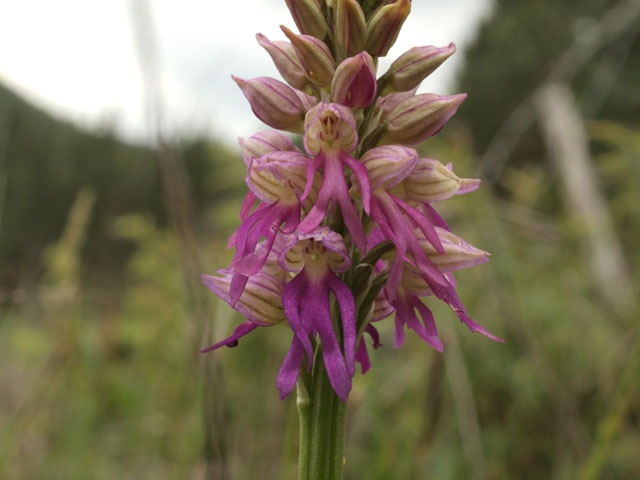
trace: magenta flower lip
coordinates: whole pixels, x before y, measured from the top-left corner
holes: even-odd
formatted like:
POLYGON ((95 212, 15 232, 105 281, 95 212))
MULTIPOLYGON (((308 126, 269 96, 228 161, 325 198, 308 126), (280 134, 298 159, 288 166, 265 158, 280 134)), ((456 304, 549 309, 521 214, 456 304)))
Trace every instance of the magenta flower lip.
POLYGON ((296 384, 302 362, 305 353, 309 370, 314 358, 312 345, 310 339, 317 335, 322 343, 323 361, 332 387, 341 400, 346 401, 352 386, 351 379, 355 372, 355 342, 356 338, 355 307, 353 296, 350 290, 327 266, 322 275, 317 272, 309 274, 306 267, 286 285, 283 294, 283 306, 294 335, 291 348, 278 375, 277 387, 280 391, 280 398, 286 398, 296 384), (337 300, 341 314, 344 355, 341 349, 331 320, 330 303, 330 292, 334 294, 337 300))

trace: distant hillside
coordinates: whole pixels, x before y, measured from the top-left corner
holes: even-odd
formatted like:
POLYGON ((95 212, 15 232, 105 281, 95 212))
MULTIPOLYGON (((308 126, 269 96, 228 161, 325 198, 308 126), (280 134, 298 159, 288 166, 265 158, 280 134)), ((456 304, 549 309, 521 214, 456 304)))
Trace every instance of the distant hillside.
MULTIPOLYGON (((123 143, 110 132, 86 132, 68 122, 59 120, 31 105, 0 83, 0 286, 14 286, 35 281, 39 275, 42 249, 59 237, 65 224, 68 212, 79 190, 88 187, 94 191, 96 199, 91 219, 83 260, 89 270, 99 270, 105 281, 117 274, 127 253, 127 245, 113 239, 110 231, 113 217, 126 213, 139 212, 151 215, 160 226, 166 225, 167 221, 153 150, 123 143)), ((215 200, 217 195, 239 195, 239 188, 232 188, 242 179, 241 175, 234 175, 233 182, 226 178, 217 178, 218 183, 225 182, 225 188, 215 189, 216 194, 209 193, 211 180, 217 170, 227 170, 230 162, 241 164, 241 160, 219 145, 203 140, 192 140, 184 143, 180 152, 190 176, 196 203, 202 207, 215 200)))

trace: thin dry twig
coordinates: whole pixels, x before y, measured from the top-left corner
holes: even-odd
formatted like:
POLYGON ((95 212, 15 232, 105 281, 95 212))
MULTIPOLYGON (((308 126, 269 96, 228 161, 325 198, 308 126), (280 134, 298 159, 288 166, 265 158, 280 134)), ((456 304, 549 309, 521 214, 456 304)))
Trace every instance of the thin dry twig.
POLYGON ((203 413, 205 425, 204 454, 206 466, 206 479, 211 480, 225 480, 230 478, 228 455, 228 410, 225 400, 222 368, 215 355, 201 356, 198 352, 210 335, 206 291, 200 283, 200 275, 203 270, 199 247, 196 236, 197 223, 187 175, 175 149, 166 139, 163 124, 163 104, 160 62, 151 6, 148 0, 132 0, 131 5, 139 59, 146 98, 146 105, 152 134, 156 141, 157 161, 164 191, 165 202, 180 242, 182 270, 192 314, 192 348, 202 374, 203 382, 203 413))

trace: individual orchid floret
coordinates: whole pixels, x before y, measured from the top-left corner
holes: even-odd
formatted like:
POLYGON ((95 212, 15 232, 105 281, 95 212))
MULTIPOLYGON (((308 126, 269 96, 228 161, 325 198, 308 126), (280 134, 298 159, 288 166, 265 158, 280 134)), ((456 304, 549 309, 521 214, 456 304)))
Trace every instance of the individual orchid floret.
POLYGON ((285 270, 297 274, 284 288, 282 297, 283 307, 288 321, 294 333, 291 346, 279 373, 277 383, 281 398, 285 398, 295 387, 305 354, 309 371, 314 357, 312 341, 318 336, 322 346, 323 360, 329 380, 338 397, 345 402, 351 389, 352 379, 355 372, 355 353, 356 331, 355 306, 354 299, 350 289, 335 273, 348 270, 351 264, 341 236, 326 227, 321 227, 307 234, 300 233, 291 236, 291 241, 283 250, 279 258, 281 267, 285 270), (340 344, 340 332, 336 332, 331 317, 331 292, 335 295, 341 318, 342 350, 340 344))
POLYGON ((405 334, 404 329, 406 325, 412 330, 424 341, 438 351, 442 352, 443 348, 442 343, 438 337, 438 333, 433 315, 429 308, 416 296, 408 292, 402 287, 400 287, 397 294, 391 303, 395 309, 396 313, 394 320, 395 329, 394 332, 394 347, 398 348, 402 346, 405 340, 405 334))
POLYGON ((371 215, 380 229, 377 234, 382 235, 382 240, 391 240, 395 246, 396 254, 390 271, 387 289, 392 300, 401 280, 404 262, 411 259, 429 278, 435 284, 445 287, 449 285, 444 277, 426 256, 414 232, 417 227, 439 252, 444 253, 443 248, 433 226, 426 216, 390 191, 404 180, 411 172, 417 163, 419 155, 415 149, 398 146, 384 146, 371 149, 360 158, 367 170, 372 187, 371 200, 371 215))
POLYGON ((335 71, 335 62, 331 52, 325 43, 313 36, 309 35, 297 35, 285 27, 281 26, 282 30, 289 39, 304 69, 307 79, 317 86, 322 87, 330 85, 335 71))
POLYGON ((322 12, 321 4, 316 0, 285 0, 298 29, 303 34, 310 35, 322 40, 329 31, 329 26, 322 12))
POLYGON ((334 39, 338 60, 362 51, 365 49, 366 31, 367 27, 364 13, 360 5, 357 0, 336 0, 334 3, 335 19, 334 34, 334 39))
MULTIPOLYGON (((230 297, 232 305, 239 299, 249 277, 259 272, 264 265, 279 232, 292 233, 299 227, 301 212, 300 196, 307 183, 306 172, 307 157, 301 153, 291 152, 272 152, 252 161, 246 180, 250 190, 263 204, 241 224, 230 243, 236 245, 236 254, 231 265, 234 273, 231 284, 230 297), (261 238, 266 239, 266 247, 261 253, 255 250, 261 238)), ((313 186, 320 182, 312 179, 308 197, 310 204, 315 197, 318 189, 313 186)))
POLYGON ((307 79, 303 68, 292 45, 288 42, 282 41, 270 41, 265 35, 258 33, 256 38, 260 45, 268 52, 281 76, 287 83, 296 89, 303 89, 307 84, 307 79))
POLYGON ((399 198, 382 189, 377 189, 372 196, 372 216, 384 234, 386 240, 391 240, 396 248, 396 255, 391 267, 387 287, 391 300, 393 298, 400 282, 405 261, 409 261, 415 264, 430 282, 433 289, 442 288, 446 289, 449 285, 448 281, 426 256, 414 233, 414 228, 418 227, 424 232, 425 236, 438 251, 442 252, 443 248, 433 226, 422 213, 399 198))
MULTIPOLYGON (((291 151, 300 153, 298 148, 296 147, 288 136, 280 132, 271 130, 259 132, 255 134, 247 139, 240 138, 239 143, 245 165, 249 168, 253 159, 261 157, 269 153, 277 151, 291 151)), ((257 199, 253 192, 249 189, 242 204, 240 212, 240 219, 245 220, 249 215, 257 199)))
POLYGON ((363 155, 359 161, 364 164, 368 174, 371 190, 374 191, 379 188, 390 190, 401 183, 411 175, 419 161, 416 149, 398 146, 382 146, 370 150, 363 155))
POLYGON ((402 26, 411 9, 411 0, 397 0, 394 2, 380 7, 372 16, 369 20, 367 26, 367 32, 366 49, 372 56, 377 57, 386 56, 389 50, 395 42, 402 26))
MULTIPOLYGON (((395 346, 400 347, 404 341, 404 325, 412 329, 424 340, 435 348, 441 350, 441 344, 437 337, 437 332, 431 311, 427 308, 419 297, 425 297, 435 295, 449 305, 461 322, 465 324, 473 332, 478 332, 495 341, 504 341, 489 332, 482 326, 472 320, 468 315, 465 308, 455 290, 452 275, 448 274, 450 285, 444 289, 439 286, 434 287, 421 270, 406 262, 403 272, 401 284, 395 297, 388 301, 396 311, 395 326, 395 346), (422 319, 422 324, 417 320, 416 310, 422 319)), ((447 251, 443 254, 434 251, 424 239, 420 242, 431 260, 438 265, 438 269, 445 273, 488 262, 488 254, 467 244, 457 237, 448 237, 449 232, 439 229, 438 232, 447 251), (455 245, 460 242, 465 245, 455 245)), ((385 294, 389 297, 389 292, 385 289, 385 294)))
POLYGON ((224 346, 235 347, 238 343, 238 339, 261 326, 266 327, 278 324, 285 320, 285 315, 282 305, 282 295, 284 280, 265 272, 261 272, 252 276, 248 281, 244 291, 237 302, 231 302, 230 293, 233 274, 230 270, 219 270, 219 276, 202 275, 202 281, 210 290, 245 316, 247 321, 238 326, 230 337, 209 347, 202 350, 203 353, 211 351, 224 346))
MULTIPOLYGON (((254 159, 248 171, 246 182, 250 190, 263 202, 270 204, 278 202, 298 204, 300 196, 306 186, 306 164, 309 158, 302 153, 286 151, 276 151, 265 154, 261 157, 254 159)), ((312 188, 311 194, 307 197, 310 204, 317 194, 317 189, 312 188)), ((317 187, 318 178, 313 178, 312 187, 317 187)))
MULTIPOLYGON (((431 265, 437 268, 445 282, 435 282, 432 272, 427 272, 415 262, 405 261, 402 270, 400 283, 394 292, 388 284, 376 299, 373 321, 379 321, 395 310, 395 339, 394 344, 396 348, 402 345, 405 339, 404 327, 406 326, 415 331, 418 336, 437 350, 442 351, 442 344, 437 337, 437 331, 432 313, 420 298, 434 295, 449 305, 460 320, 473 332, 479 332, 495 341, 503 341, 490 333, 483 327, 475 322, 467 315, 466 310, 455 290, 455 284, 451 272, 487 262, 489 254, 470 245, 447 229, 439 227, 434 227, 443 249, 438 251, 431 242, 427 240, 420 229, 415 229, 414 235, 431 265)), ((373 242, 383 240, 385 235, 380 235, 377 229, 372 234, 373 242)), ((394 265, 398 259, 396 254, 394 265)))
POLYGON ((464 179, 459 177, 453 172, 450 164, 445 166, 437 160, 425 158, 421 158, 412 173, 403 181, 404 191, 408 199, 424 203, 429 203, 447 199, 457 194, 463 194, 476 190, 482 182, 478 179, 464 179))
POLYGON ((442 96, 434 94, 422 94, 408 98, 397 105, 389 114, 387 128, 385 134, 380 142, 382 144, 391 144, 414 145, 419 143, 439 132, 450 118, 454 115, 461 103, 466 99, 467 95, 463 94, 448 96, 442 96))
POLYGON ((362 193, 362 202, 365 213, 369 212, 370 198, 369 183, 366 168, 348 154, 355 149, 357 142, 356 122, 350 109, 340 104, 322 103, 309 111, 305 119, 305 129, 304 144, 307 151, 315 157, 307 163, 307 185, 301 199, 305 199, 310 191, 315 172, 322 168, 323 182, 314 205, 298 228, 300 232, 308 233, 318 227, 324 218, 330 203, 339 205, 345 224, 358 248, 366 252, 366 238, 361 219, 350 198, 344 171, 345 163, 354 172, 362 193))
POLYGON ((387 73, 386 86, 382 93, 386 94, 394 91, 399 92, 408 91, 419 86, 421 82, 440 66, 445 60, 455 53, 456 49, 455 44, 451 43, 445 47, 426 46, 420 47, 415 47, 406 52, 392 63, 387 73))
POLYGON ((276 129, 285 130, 295 133, 303 133, 303 122, 306 111, 301 101, 292 88, 281 82, 269 77, 263 77, 247 80, 232 76, 249 102, 254 114, 266 124, 276 129))
POLYGON ((339 103, 351 108, 363 108, 368 106, 373 102, 376 97, 377 86, 376 79, 375 66, 372 57, 366 52, 362 52, 354 56, 346 59, 336 68, 331 87, 331 100, 336 103, 339 103))

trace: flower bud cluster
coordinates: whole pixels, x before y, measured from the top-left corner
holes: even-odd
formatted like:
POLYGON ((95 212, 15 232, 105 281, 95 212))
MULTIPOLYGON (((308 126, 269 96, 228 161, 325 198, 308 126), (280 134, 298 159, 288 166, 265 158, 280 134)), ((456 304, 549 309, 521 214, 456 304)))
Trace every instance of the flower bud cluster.
POLYGON ((412 147, 440 131, 462 103, 467 95, 415 94, 420 83, 455 52, 455 45, 416 47, 401 55, 384 75, 377 79, 377 60, 388 53, 411 9, 411 0, 359 1, 355 0, 285 0, 300 33, 281 27, 288 41, 257 35, 258 43, 268 52, 285 82, 264 76, 249 80, 233 77, 258 118, 273 129, 240 140, 249 190, 240 212, 241 225, 228 242, 237 251, 231 265, 216 276, 202 276, 207 287, 248 318, 230 337, 204 350, 237 345, 239 338, 257 328, 286 322, 291 330, 291 346, 278 375, 277 386, 283 399, 292 391, 302 368, 310 369, 314 361, 322 361, 336 394, 344 401, 348 397, 357 361, 364 372, 371 367, 364 334, 372 338, 374 348, 381 346, 375 323, 395 314, 395 346, 403 344, 406 326, 435 349, 442 350, 433 315, 422 299, 431 295, 447 304, 470 329, 499 340, 469 318, 455 288, 452 272, 488 261, 488 253, 475 248, 450 231, 434 207, 437 202, 477 189, 480 180, 459 178, 450 166, 421 156, 412 147), (303 152, 282 131, 303 134, 303 152))

